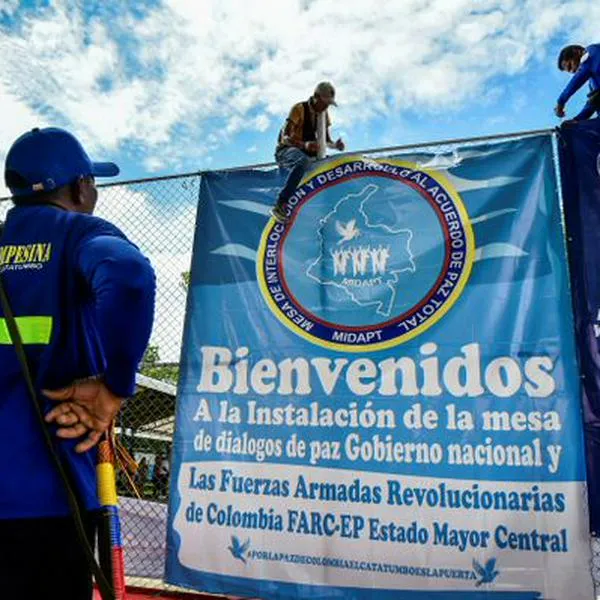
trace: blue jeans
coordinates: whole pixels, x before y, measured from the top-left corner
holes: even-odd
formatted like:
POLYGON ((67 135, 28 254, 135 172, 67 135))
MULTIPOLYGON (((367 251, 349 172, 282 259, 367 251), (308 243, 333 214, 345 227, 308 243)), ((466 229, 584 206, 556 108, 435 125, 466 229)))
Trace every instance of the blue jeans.
POLYGON ((280 169, 288 170, 289 174, 283 187, 279 194, 277 201, 277 206, 283 206, 294 193, 304 174, 312 162, 310 157, 304 152, 298 148, 290 146, 281 148, 276 151, 275 156, 276 161, 280 169))

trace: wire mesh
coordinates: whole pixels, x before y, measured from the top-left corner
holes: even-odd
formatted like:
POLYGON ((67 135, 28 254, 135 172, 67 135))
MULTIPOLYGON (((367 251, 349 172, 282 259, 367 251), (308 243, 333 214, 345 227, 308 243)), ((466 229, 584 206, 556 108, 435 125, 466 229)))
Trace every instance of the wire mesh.
POLYGON ((144 578, 156 586, 164 576, 168 488, 178 366, 184 318, 188 276, 191 257, 200 179, 199 174, 180 177, 101 187, 96 214, 117 225, 153 263, 157 279, 157 289, 154 326, 149 344, 139 370, 136 393, 126 404, 119 417, 117 432, 123 444, 139 465, 137 471, 132 477, 137 494, 124 471, 118 477, 127 573, 128 577, 144 578))

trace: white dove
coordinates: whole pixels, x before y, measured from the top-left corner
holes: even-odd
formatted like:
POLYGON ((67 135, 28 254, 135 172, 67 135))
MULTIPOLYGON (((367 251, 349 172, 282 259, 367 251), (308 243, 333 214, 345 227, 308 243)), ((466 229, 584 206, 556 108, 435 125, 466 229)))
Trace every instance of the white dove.
POLYGON ((360 234, 359 230, 356 226, 356 220, 354 219, 349 220, 345 225, 336 220, 335 226, 337 231, 342 237, 336 244, 340 244, 351 240, 360 234))

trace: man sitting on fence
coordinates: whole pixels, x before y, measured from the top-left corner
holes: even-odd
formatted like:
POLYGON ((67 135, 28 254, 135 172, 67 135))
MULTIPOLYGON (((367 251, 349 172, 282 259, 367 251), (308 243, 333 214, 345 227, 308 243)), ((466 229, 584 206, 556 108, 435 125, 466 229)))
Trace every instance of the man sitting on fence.
POLYGON ((280 192, 275 206, 270 213, 279 222, 283 223, 287 222, 286 203, 293 194, 312 161, 325 157, 325 147, 332 148, 343 152, 345 145, 341 138, 333 142, 329 133, 331 123, 328 113, 328 107, 337 105, 335 101, 335 90, 332 84, 328 82, 322 82, 317 85, 313 94, 307 101, 298 103, 293 106, 285 123, 279 134, 275 157, 277 163, 280 168, 289 171, 285 184, 280 192))
POLYGON ((153 321, 155 278, 151 264, 117 227, 92 215, 98 197, 94 176, 113 176, 119 173, 116 164, 91 162, 78 140, 62 129, 34 129, 17 139, 6 156, 5 180, 16 205, 9 211, 0 241, 0 275, 19 328, 39 407, 49 425, 50 445, 37 410, 6 326, 8 311, 0 313, 0 419, 3 425, 0 439, 0 594, 2 598, 60 598, 64 600, 86 600, 92 597, 91 558, 83 549, 93 544, 98 507, 95 446, 114 419, 124 399, 134 393, 136 371, 147 344, 153 321), (68 481, 79 501, 81 519, 74 519, 75 509, 67 497, 68 481), (68 473, 63 479, 58 464, 68 473))
POLYGON ((590 92, 588 94, 588 100, 583 108, 571 121, 577 121, 589 119, 595 112, 600 114, 600 44, 595 44, 587 47, 576 45, 571 45, 562 49, 558 58, 558 67, 561 71, 565 71, 574 74, 562 93, 559 97, 555 109, 555 114, 561 118, 565 116, 565 107, 568 101, 585 83, 589 81, 590 92))

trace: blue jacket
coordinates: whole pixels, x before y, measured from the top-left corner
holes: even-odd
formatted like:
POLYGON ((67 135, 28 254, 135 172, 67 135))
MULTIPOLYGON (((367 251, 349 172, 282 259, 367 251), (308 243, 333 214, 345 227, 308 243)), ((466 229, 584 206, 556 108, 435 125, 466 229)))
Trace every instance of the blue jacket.
MULTIPOLYGON (((570 98, 589 80, 591 92, 600 88, 600 44, 595 44, 590 46, 586 50, 588 56, 580 65, 580 66, 558 98, 557 104, 561 106, 565 106, 570 98)), ((591 117, 596 110, 588 101, 579 114, 574 117, 574 120, 583 120, 591 117)))
MULTIPOLYGON (((134 390, 136 371, 150 335, 154 310, 155 277, 149 262, 118 228, 99 218, 67 211, 51 204, 15 208, 9 211, 0 243, 0 269, 14 314, 19 320, 19 326, 38 391, 63 387, 79 379, 101 374, 112 393, 122 397, 130 396, 134 390)), ((2 312, 0 312, 0 509, 0 519, 67 515, 69 511, 64 488, 49 457, 15 353, 8 337, 2 312)), ((87 508, 98 508, 95 473, 96 449, 78 455, 73 450, 77 440, 56 440, 59 450, 70 465, 80 494, 87 508)), ((45 399, 45 413, 56 404, 45 399)))

